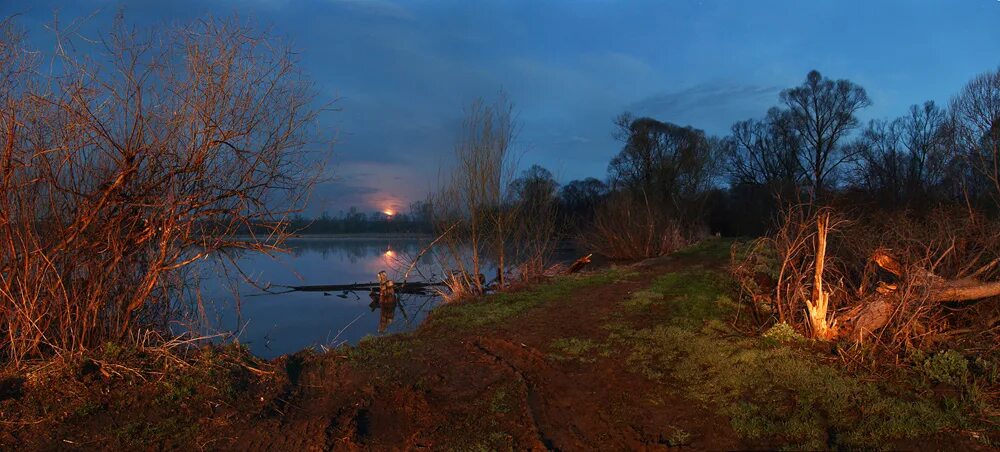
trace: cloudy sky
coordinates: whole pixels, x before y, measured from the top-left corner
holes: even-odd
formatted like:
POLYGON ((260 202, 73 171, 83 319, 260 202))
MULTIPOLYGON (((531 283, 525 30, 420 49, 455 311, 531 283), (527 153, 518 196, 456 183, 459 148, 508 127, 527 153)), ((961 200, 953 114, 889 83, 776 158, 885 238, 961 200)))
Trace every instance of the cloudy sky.
POLYGON ((446 0, 154 0, 0 1, 0 14, 17 14, 37 45, 46 46, 44 26, 58 13, 61 22, 88 16, 88 34, 108 29, 115 12, 123 11, 127 20, 139 25, 184 22, 204 15, 240 16, 289 39, 300 52, 303 68, 316 83, 322 100, 336 100, 337 111, 322 116, 321 133, 338 138, 326 169, 331 178, 318 189, 309 211, 336 213, 352 205, 368 210, 404 207, 433 190, 452 150, 463 109, 477 97, 490 97, 503 90, 516 105, 521 123, 516 148, 522 166, 538 163, 550 169, 561 182, 589 176, 602 177, 618 146, 611 136, 613 118, 624 110, 724 135, 734 121, 763 115, 782 89, 800 83, 811 68, 831 77, 850 79, 864 86, 875 104, 863 113, 864 119, 900 115, 908 105, 928 100, 945 103, 974 75, 1000 67, 1000 0, 774 1, 446 0))

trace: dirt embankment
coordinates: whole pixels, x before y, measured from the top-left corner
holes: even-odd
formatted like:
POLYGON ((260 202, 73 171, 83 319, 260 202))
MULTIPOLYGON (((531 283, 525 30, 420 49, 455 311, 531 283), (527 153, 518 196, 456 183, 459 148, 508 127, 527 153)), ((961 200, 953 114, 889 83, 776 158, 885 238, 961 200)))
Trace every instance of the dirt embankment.
MULTIPOLYGON (((359 346, 322 353, 303 352, 264 364, 238 352, 213 354, 169 377, 143 380, 101 365, 66 379, 66 387, 46 390, 26 382, 2 395, 0 447, 31 449, 119 449, 123 448, 241 450, 514 450, 654 450, 683 447, 701 450, 725 450, 795 445, 812 448, 894 441, 948 430, 947 438, 973 448, 984 446, 948 429, 947 419, 933 431, 866 429, 861 418, 843 426, 826 418, 838 413, 819 402, 804 406, 796 383, 830 371, 805 354, 757 344, 757 340, 719 331, 728 302, 715 275, 725 262, 726 248, 722 242, 668 258, 556 281, 527 291, 440 309, 416 333, 365 340, 359 346), (765 379, 775 378, 775 368, 799 371, 783 386, 765 379), (742 373, 754 377, 753 382, 740 380, 742 373), (765 392, 754 387, 775 385, 765 392), (771 405, 775 414, 759 409, 771 405)), ((868 387, 845 378, 827 385, 870 406, 868 387)), ((899 403, 868 417, 910 415, 899 403)), ((913 423, 931 421, 922 411, 913 423)))

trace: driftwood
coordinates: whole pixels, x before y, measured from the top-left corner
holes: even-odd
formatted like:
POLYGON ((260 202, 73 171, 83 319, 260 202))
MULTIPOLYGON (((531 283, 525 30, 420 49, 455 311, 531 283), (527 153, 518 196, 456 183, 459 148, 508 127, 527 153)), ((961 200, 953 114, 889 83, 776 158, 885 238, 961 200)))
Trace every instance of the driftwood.
MULTIPOLYGON (((362 283, 323 285, 303 285, 299 286, 281 285, 270 286, 287 290, 283 292, 268 292, 272 294, 277 294, 293 292, 339 292, 345 294, 349 292, 369 292, 375 300, 380 300, 380 295, 388 290, 395 294, 402 294, 425 295, 433 294, 436 289, 448 287, 446 283, 439 281, 406 281, 406 277, 413 266, 404 275, 404 280, 399 282, 391 281, 383 270, 377 274, 378 281, 362 283)), ((569 275, 578 272, 591 263, 592 253, 575 260, 564 272, 569 275)), ((492 287, 496 280, 486 283, 484 275, 478 273, 475 277, 483 286, 492 287)), ((472 281, 473 277, 467 273, 456 270, 451 273, 457 277, 472 281)))
MULTIPOLYGON (((972 301, 996 296, 1000 296, 1000 282, 984 282, 974 278, 946 279, 926 269, 918 267, 906 268, 885 250, 877 250, 871 258, 879 267, 895 276, 912 289, 914 294, 926 296, 928 301, 939 303, 972 301)), ((852 327, 848 330, 841 332, 857 340, 861 340, 866 335, 883 327, 888 323, 900 304, 902 295, 898 289, 901 285, 881 283, 875 294, 870 295, 863 301, 860 309, 855 312, 850 323, 852 327)))
MULTIPOLYGON (((380 282, 361 283, 332 285, 311 285, 297 286, 275 285, 273 286, 288 289, 285 293, 294 291, 307 292, 356 292, 363 291, 365 292, 380 291, 381 287, 380 282)), ((433 281, 423 282, 397 282, 387 281, 392 283, 395 293, 406 294, 428 294, 432 289, 447 286, 442 282, 433 281)))
POLYGON ((591 259, 594 254, 589 254, 582 257, 573 262, 569 267, 566 272, 568 274, 573 274, 578 272, 582 270, 586 266, 591 263, 591 259))

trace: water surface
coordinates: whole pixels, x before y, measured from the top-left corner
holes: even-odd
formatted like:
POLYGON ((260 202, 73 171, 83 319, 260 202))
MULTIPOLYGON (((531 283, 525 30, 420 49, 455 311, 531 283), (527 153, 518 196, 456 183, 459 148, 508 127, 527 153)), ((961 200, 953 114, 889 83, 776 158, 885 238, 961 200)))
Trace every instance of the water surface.
MULTIPOLYGON (((347 293, 297 292, 278 294, 266 293, 244 281, 237 281, 234 288, 216 273, 203 276, 202 295, 211 329, 231 332, 256 355, 269 358, 315 346, 357 342, 366 335, 389 334, 413 330, 439 301, 438 297, 403 295, 393 309, 382 310, 378 305, 372 306, 370 297, 364 292, 347 293)), ((430 240, 421 238, 298 238, 286 242, 292 252, 274 257, 249 252, 239 258, 240 267, 259 284, 270 287, 271 292, 283 291, 273 285, 320 285, 358 283, 375 281, 377 272, 385 270, 398 281, 410 261, 430 240)), ((427 278, 437 278, 434 267, 426 255, 418 269, 427 278)), ((421 275, 411 274, 410 280, 421 279, 421 275)))

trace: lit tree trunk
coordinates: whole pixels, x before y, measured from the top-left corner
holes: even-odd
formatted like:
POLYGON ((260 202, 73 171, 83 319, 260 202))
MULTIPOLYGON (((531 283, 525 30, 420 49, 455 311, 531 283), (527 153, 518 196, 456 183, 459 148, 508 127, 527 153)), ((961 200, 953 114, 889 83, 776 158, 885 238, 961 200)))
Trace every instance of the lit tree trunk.
POLYGON ((829 229, 829 214, 825 213, 818 216, 817 221, 817 251, 815 265, 815 276, 812 301, 806 301, 807 307, 807 313, 814 338, 825 340, 832 338, 832 325, 827 323, 827 315, 829 304, 829 293, 824 291, 822 275, 824 267, 827 238, 827 233, 829 229))

